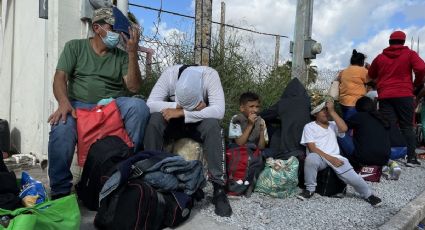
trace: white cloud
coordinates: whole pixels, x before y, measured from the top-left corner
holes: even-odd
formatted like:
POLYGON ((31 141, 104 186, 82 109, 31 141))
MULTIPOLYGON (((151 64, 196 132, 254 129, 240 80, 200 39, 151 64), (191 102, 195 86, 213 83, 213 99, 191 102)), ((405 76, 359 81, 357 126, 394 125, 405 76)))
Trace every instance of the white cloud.
MULTIPOLYGON (((320 68, 340 69, 348 65, 349 59, 354 48, 368 55, 369 62, 388 45, 388 36, 394 29, 400 29, 406 32, 409 38, 405 45, 410 45, 410 37, 414 36, 416 40, 419 35, 423 40, 419 48, 425 53, 425 23, 419 26, 405 26, 405 24, 413 20, 424 19, 423 10, 425 5, 423 1, 417 0, 375 0, 371 1, 359 0, 322 0, 314 2, 312 38, 322 43, 323 50, 314 62, 320 68)), ((253 28, 258 31, 287 35, 292 39, 294 30, 296 4, 297 0, 249 0, 226 0, 226 23, 253 28)), ((274 38, 260 35, 254 36, 256 48, 261 50, 271 61, 274 54, 274 38)), ((281 39, 281 59, 290 59, 289 48, 289 39, 281 39)), ((219 21, 220 13, 220 1, 213 1, 213 20, 219 21)))

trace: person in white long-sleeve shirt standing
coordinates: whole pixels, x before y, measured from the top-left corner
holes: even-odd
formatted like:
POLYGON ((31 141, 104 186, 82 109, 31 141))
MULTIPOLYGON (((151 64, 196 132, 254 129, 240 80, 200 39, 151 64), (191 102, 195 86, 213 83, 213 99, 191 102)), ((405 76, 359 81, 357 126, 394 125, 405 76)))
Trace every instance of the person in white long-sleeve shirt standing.
POLYGON ((212 68, 205 66, 197 66, 175 65, 166 69, 162 74, 154 86, 148 99, 147 104, 150 109, 151 116, 145 132, 144 143, 145 150, 163 150, 164 143, 168 141, 173 141, 185 137, 191 138, 202 143, 208 164, 209 178, 214 187, 213 202, 215 206, 215 213, 220 216, 231 216, 232 212, 229 202, 224 189, 226 179, 224 158, 225 154, 223 132, 220 126, 220 120, 224 117, 225 107, 224 93, 218 73, 212 68))

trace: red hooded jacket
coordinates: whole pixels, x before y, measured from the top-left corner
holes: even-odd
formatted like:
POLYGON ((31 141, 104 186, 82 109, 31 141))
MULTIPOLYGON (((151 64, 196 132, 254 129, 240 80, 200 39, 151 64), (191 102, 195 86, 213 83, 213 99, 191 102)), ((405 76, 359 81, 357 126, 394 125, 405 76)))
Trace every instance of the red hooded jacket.
POLYGON ((413 85, 418 86, 422 84, 425 76, 425 63, 418 55, 415 51, 410 50, 407 46, 399 45, 391 45, 383 50, 382 54, 379 54, 373 61, 368 71, 369 78, 373 79, 377 82, 378 99, 406 97, 413 96, 413 85), (415 79, 412 85, 412 69, 415 74, 415 79))

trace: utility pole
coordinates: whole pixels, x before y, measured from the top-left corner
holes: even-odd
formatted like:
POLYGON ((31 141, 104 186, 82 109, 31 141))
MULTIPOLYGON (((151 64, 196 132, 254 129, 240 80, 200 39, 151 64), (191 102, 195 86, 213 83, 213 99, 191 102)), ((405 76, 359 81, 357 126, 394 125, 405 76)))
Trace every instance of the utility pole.
POLYGON ((277 69, 279 61, 279 57, 280 45, 280 36, 276 35, 278 36, 275 36, 276 40, 275 53, 274 68, 277 69))
POLYGON ((195 64, 206 66, 210 65, 209 64, 210 53, 211 47, 211 35, 212 13, 212 0, 196 0, 195 11, 195 64))
POLYGON ((221 12, 220 29, 219 33, 220 41, 220 58, 223 63, 224 61, 224 54, 225 36, 225 2, 221 2, 221 12))
POLYGON ((292 67, 291 78, 297 78, 306 85, 307 82, 307 70, 306 59, 314 59, 317 54, 321 53, 321 45, 311 38, 312 30, 313 8, 313 0, 298 0, 297 4, 295 26, 294 36, 294 40, 291 44, 290 50, 292 51, 292 67))

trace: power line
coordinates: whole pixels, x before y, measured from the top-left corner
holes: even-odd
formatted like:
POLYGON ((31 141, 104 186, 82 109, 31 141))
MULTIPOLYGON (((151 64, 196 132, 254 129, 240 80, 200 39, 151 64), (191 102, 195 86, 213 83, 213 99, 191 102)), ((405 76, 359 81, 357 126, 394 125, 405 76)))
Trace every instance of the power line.
MULTIPOLYGON (((129 5, 146 9, 160 12, 161 13, 162 12, 174 15, 192 19, 196 19, 195 18, 194 16, 186 15, 170 11, 164 10, 162 8, 160 9, 155 8, 141 5, 137 4, 129 3, 127 4, 129 5)), ((284 38, 288 38, 288 36, 276 34, 267 33, 255 31, 253 30, 240 27, 224 23, 222 24, 228 27, 254 33, 263 35, 283 37, 284 38)), ((212 21, 212 23, 221 25, 221 23, 219 22, 212 21)))

